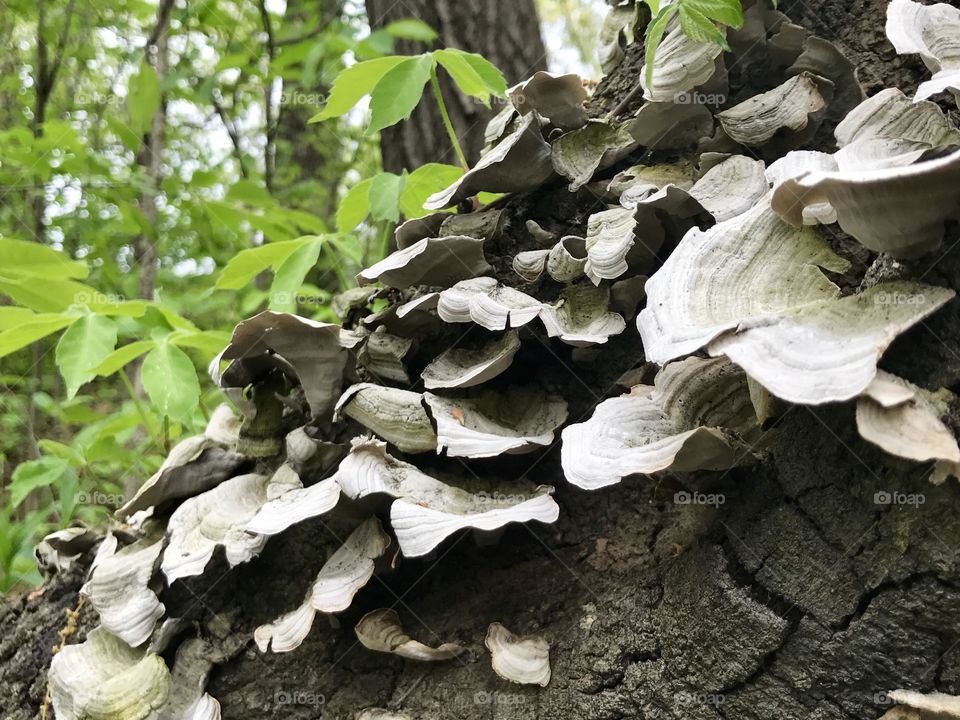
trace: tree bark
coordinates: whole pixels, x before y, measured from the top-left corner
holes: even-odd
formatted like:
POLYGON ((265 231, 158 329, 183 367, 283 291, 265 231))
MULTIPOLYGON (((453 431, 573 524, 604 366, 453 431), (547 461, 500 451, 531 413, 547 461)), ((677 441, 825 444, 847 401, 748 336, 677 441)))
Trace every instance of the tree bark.
MULTIPOLYGON (((482 54, 502 71, 509 85, 521 81, 537 71, 546 69, 546 52, 541 36, 534 0, 513 0, 506 2, 467 3, 456 0, 366 0, 367 13, 372 28, 380 28, 392 21, 412 17, 422 20, 438 32, 438 39, 428 48, 424 43, 400 40, 395 50, 401 54, 413 54, 447 46, 482 54)), ((397 173, 431 162, 458 164, 431 92, 427 91, 408 122, 386 129, 380 136, 384 170, 397 173)), ((483 146, 483 132, 486 123, 498 107, 488 110, 476 100, 462 96, 440 71, 442 94, 460 143, 470 164, 476 161, 483 146)))
MULTIPOLYGON (((929 484, 923 467, 891 457, 859 437, 850 403, 823 407, 792 407, 780 418, 760 463, 725 473, 631 480, 601 492, 584 493, 564 482, 556 446, 542 457, 514 456, 496 461, 505 478, 527 472, 529 479, 555 485, 562 515, 555 526, 511 526, 496 546, 478 548, 466 534, 444 544, 434 557, 407 561, 367 585, 347 612, 328 620, 318 616, 307 642, 290 654, 247 652, 214 670, 208 691, 221 702, 223 718, 353 718, 357 709, 374 706, 401 709, 417 719, 540 718, 719 720, 859 720, 879 717, 889 708, 884 692, 895 688, 960 693, 960 483, 929 484), (425 642, 460 642, 471 651, 461 662, 418 664, 364 650, 351 629, 364 612, 394 605, 411 633, 425 642), (540 632, 551 641, 552 680, 547 688, 510 685, 493 673, 482 640, 490 622, 501 622, 516 633, 540 632), (688 487, 725 499, 710 505, 679 504, 674 493, 688 487), (923 497, 922 504, 878 504, 878 492, 923 497)), ((227 572, 223 559, 202 578, 170 589, 163 595, 168 613, 205 623, 216 614, 230 611, 235 632, 245 633, 296 606, 335 541, 319 517, 270 540, 260 558, 227 572)), ((81 577, 76 573, 54 580, 41 598, 19 598, 0 614, 0 697, 6 699, 5 716, 17 720, 36 717, 61 608, 70 606, 81 577)), ((923 71, 917 62, 897 60, 881 34, 885 0, 825 0, 786 6, 798 22, 816 14, 818 33, 838 44, 882 83, 911 93, 923 71)), ((960 390, 960 305, 956 300, 893 344, 882 367, 924 387, 960 390)), ((526 361, 547 385, 565 388, 572 422, 582 418, 640 356, 638 339, 585 364, 560 343, 526 361)), ((504 236, 491 248, 493 265, 505 268, 524 236, 523 219, 574 230, 600 203, 588 193, 570 194, 562 182, 508 200, 504 236)), ((632 47, 623 64, 600 88, 595 107, 618 103, 638 78, 642 54, 632 47)), ((960 288, 960 229, 953 227, 944 247, 953 247, 927 276, 927 282, 960 288)))

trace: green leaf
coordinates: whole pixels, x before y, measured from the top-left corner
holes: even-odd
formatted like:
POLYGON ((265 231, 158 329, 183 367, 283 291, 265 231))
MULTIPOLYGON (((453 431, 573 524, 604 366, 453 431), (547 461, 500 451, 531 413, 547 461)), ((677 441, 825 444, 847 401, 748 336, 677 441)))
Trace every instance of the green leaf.
POLYGON ((62 252, 36 242, 19 240, 11 238, 0 238, 0 266, 5 274, 28 275, 41 278, 78 279, 87 278, 89 268, 85 262, 71 260, 62 252))
POLYGON ((740 0, 681 0, 680 8, 681 20, 685 11, 693 11, 709 19, 737 29, 742 27, 744 20, 743 12, 740 0))
POLYGON ((315 239, 315 235, 293 240, 267 243, 261 246, 244 250, 233 257, 223 269, 215 285, 215 289, 239 289, 244 287, 258 274, 269 268, 277 269, 291 255, 305 245, 312 243, 315 239))
POLYGON ((364 96, 371 92, 375 85, 394 67, 406 59, 402 56, 388 56, 358 63, 340 72, 334 80, 326 105, 321 112, 310 118, 309 123, 318 122, 343 115, 353 107, 364 96))
POLYGON ((368 194, 370 214, 374 220, 387 221, 394 223, 398 221, 400 213, 399 206, 399 200, 405 181, 405 176, 384 172, 374 177, 370 185, 368 194))
POLYGON ((437 38, 437 33, 427 24, 419 19, 411 18, 407 18, 388 23, 383 29, 389 34, 395 37, 411 40, 425 42, 429 42, 437 38))
POLYGON ((369 213, 369 189, 374 178, 369 178, 359 182, 348 190, 338 206, 335 223, 339 232, 346 233, 354 229, 358 224, 364 220, 369 213))
POLYGON ((88 368, 90 373, 100 376, 110 376, 156 345, 154 340, 143 340, 130 343, 118 348, 105 357, 101 362, 88 368))
POLYGON ((400 209, 405 218, 415 218, 430 213, 423 208, 423 204, 430 195, 447 187, 457 180, 464 173, 463 169, 458 166, 436 163, 428 163, 419 167, 408 175, 400 196, 400 209))
POLYGON ((72 280, 62 280, 54 277, 41 279, 34 275, 12 273, 0 264, 0 292, 12 298, 15 303, 39 312, 59 312, 73 305, 83 305, 101 294, 89 286, 72 280))
POLYGON ((69 480, 71 476, 75 477, 74 472, 63 459, 52 456, 45 456, 38 459, 21 463, 14 471, 9 489, 11 505, 16 509, 31 492, 38 488, 53 485, 58 485, 69 480))
POLYGON ((384 56, 390 56, 394 51, 394 37, 392 36, 383 29, 379 29, 373 31, 366 37, 356 43, 353 49, 355 55, 358 59, 362 59, 376 58, 384 56))
POLYGON ((230 333, 221 331, 200 331, 185 334, 173 333, 168 338, 171 343, 178 346, 193 348, 199 350, 211 359, 219 353, 230 342, 230 333))
POLYGON ((188 417, 198 405, 200 388, 195 368, 189 357, 180 349, 167 342, 161 342, 147 354, 141 369, 141 382, 147 394, 159 413, 177 421, 188 417))
POLYGON ((275 271, 275 275, 270 290, 268 309, 285 312, 295 312, 297 305, 296 295, 303 283, 308 272, 316 265, 323 242, 323 238, 317 237, 310 242, 299 248, 284 261, 275 271))
POLYGON ((677 8, 677 4, 672 4, 661 7, 659 13, 647 26, 644 40, 645 58, 645 86, 648 91, 652 86, 656 51, 664 35, 668 22, 677 8))
POLYGON ((495 66, 480 55, 475 53, 468 53, 458 49, 448 48, 441 50, 435 51, 434 55, 440 63, 451 75, 462 92, 469 96, 476 97, 488 105, 490 94, 502 98, 506 96, 506 83, 501 73, 495 66))
POLYGON ((46 455, 54 456, 63 460, 72 466, 81 466, 85 464, 85 460, 82 454, 76 449, 63 443, 48 439, 40 439, 37 444, 39 449, 46 455))
POLYGON ((716 44, 725 49, 729 50, 725 35, 716 25, 713 21, 692 8, 681 4, 680 11, 680 25, 684 35, 697 42, 716 44))
POLYGON ((35 315, 32 320, 7 330, 0 332, 0 358, 8 355, 73 323, 76 318, 74 316, 54 314, 35 315))
POLYGON ((363 262, 364 252, 358 239, 355 235, 349 234, 331 235, 328 240, 336 252, 328 255, 335 265, 339 262, 339 256, 345 256, 351 259, 354 263, 360 264, 363 262))
POLYGON ((4 331, 19 326, 36 318, 36 314, 31 309, 14 306, 0 306, 0 331, 4 331))
POLYGON ((161 105, 161 97, 159 80, 153 67, 144 61, 140 66, 138 72, 130 77, 128 85, 127 100, 127 106, 131 129, 139 135, 144 135, 149 128, 154 114, 161 105))
POLYGON ((117 327, 115 322, 106 317, 92 314, 85 314, 77 319, 62 335, 56 347, 55 357, 57 365, 66 383, 66 395, 68 400, 73 398, 81 385, 93 379, 96 375, 91 369, 100 363, 113 352, 117 341, 117 327))
POLYGON ((370 105, 372 114, 368 132, 372 133, 393 125, 409 117, 413 110, 419 102, 425 85, 428 81, 435 62, 430 53, 405 59, 387 72, 377 83, 371 93, 370 105))

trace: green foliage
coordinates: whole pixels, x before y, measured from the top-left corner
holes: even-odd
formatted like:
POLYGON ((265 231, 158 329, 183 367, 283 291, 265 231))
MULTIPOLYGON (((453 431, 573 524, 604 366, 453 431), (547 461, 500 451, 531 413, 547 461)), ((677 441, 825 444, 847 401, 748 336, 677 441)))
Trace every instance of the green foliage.
POLYGON ((9 487, 10 498, 13 508, 17 508, 34 489, 53 485, 58 486, 75 483, 76 477, 69 465, 64 459, 52 455, 48 455, 32 461, 28 461, 20 464, 13 473, 11 483, 9 487))
POLYGON ((192 362, 188 356, 171 342, 163 340, 147 353, 141 369, 141 379, 145 391, 159 412, 164 416, 177 421, 185 419, 198 405, 200 394, 200 385, 192 362))
POLYGON ((420 100, 424 87, 438 64, 446 70, 459 90, 467 96, 476 98, 489 107, 490 97, 505 98, 506 83, 498 69, 479 55, 452 48, 445 48, 414 56, 389 56, 359 63, 341 72, 334 81, 330 97, 323 110, 312 118, 310 122, 319 122, 344 115, 366 95, 370 95, 371 118, 368 132, 378 131, 395 124, 408 117, 420 100))
POLYGON ((56 347, 56 363, 66 383, 66 397, 71 400, 82 385, 95 377, 94 368, 113 352, 117 341, 117 324, 107 317, 87 312, 82 315, 61 335, 56 347))
POLYGON ((424 87, 429 80, 435 61, 432 55, 420 55, 405 59, 390 69, 377 81, 370 94, 371 119, 367 132, 376 132, 393 125, 409 117, 415 107, 419 102, 424 87))
POLYGON ((140 64, 138 72, 130 77, 127 89, 127 109, 131 131, 142 136, 149 128, 154 115, 161 105, 161 96, 159 79, 154 68, 145 61, 140 64))
POLYGON ((652 17, 646 29, 645 38, 645 83, 648 88, 652 86, 656 51, 673 16, 678 13, 681 31, 693 41, 717 44, 725 50, 730 49, 724 32, 716 26, 720 25, 741 29, 744 20, 741 0, 675 0, 669 4, 660 6, 659 0, 644 0, 650 9, 652 17))

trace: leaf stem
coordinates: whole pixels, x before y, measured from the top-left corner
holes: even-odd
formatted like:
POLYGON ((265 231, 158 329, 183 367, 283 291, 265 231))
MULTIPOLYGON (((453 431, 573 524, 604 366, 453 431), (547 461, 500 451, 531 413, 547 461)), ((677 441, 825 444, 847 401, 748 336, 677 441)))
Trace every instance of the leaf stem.
POLYGON ((389 245, 393 224, 386 220, 382 225, 379 243, 377 261, 378 261, 386 257, 389 252, 389 245))
POLYGON ((151 426, 145 409, 137 394, 125 369, 121 368, 118 374, 137 410, 145 429, 150 435, 154 443, 158 447, 163 447, 163 445, 151 426))
POLYGON ((461 165, 466 172, 470 169, 455 132, 443 99, 435 67, 430 70, 430 79, 431 85, 435 99, 438 105, 445 128, 454 150, 461 165))

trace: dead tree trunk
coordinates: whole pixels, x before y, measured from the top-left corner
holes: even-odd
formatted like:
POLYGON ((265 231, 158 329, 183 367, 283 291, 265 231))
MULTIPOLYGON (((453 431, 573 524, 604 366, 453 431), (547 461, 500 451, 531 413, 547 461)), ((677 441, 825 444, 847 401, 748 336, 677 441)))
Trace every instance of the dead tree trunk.
MULTIPOLYGON (((726 473, 700 473, 685 481, 726 500, 713 506, 676 504, 677 480, 630 480, 601 492, 585 493, 565 484, 555 449, 529 469, 518 459, 502 461, 505 475, 528 469, 530 480, 557 485, 562 518, 554 527, 511 527, 495 548, 477 548, 467 535, 443 546, 435 557, 411 562, 363 590, 352 608, 329 624, 319 618, 306 642, 294 653, 262 655, 252 650, 215 669, 208 691, 222 703, 223 718, 352 718, 359 707, 398 707, 416 718, 590 718, 646 718, 766 720, 856 720, 879 717, 888 707, 883 691, 897 687, 960 693, 960 485, 931 486, 917 465, 894 459, 858 437, 850 404, 817 408, 792 406, 760 463, 726 473), (473 654, 461 663, 419 664, 368 652, 357 643, 351 628, 363 612, 394 604, 410 630, 425 641, 454 640, 467 644, 473 654), (545 688, 509 685, 495 676, 481 646, 484 630, 494 620, 523 632, 535 630, 551 639, 552 682, 545 688), (879 505, 876 495, 887 492, 924 496, 923 504, 879 505)), ((234 626, 245 632, 298 604, 332 540, 322 521, 315 518, 270 541, 260 558, 226 573, 211 571, 196 583, 178 584, 164 598, 168 613, 206 624, 216 614, 231 611, 234 626)), ((43 677, 63 608, 70 607, 81 578, 75 573, 52 583, 42 596, 16 599, 0 611, 0 696, 5 719, 35 718, 43 696, 43 677)), ((831 1, 786 4, 792 16, 838 44, 862 67, 861 77, 911 92, 922 70, 917 63, 896 60, 881 33, 885 0, 831 1)), ((886 354, 883 366, 920 386, 960 389, 960 302, 953 303, 897 341, 886 354)), ((617 360, 579 365, 569 350, 556 346, 536 359, 546 383, 589 388, 570 410, 571 421, 588 411, 619 371, 617 360)), ((555 183, 509 201, 512 216, 578 227, 598 203, 555 183)), ((637 81, 642 53, 634 46, 613 76, 601 86, 594 108, 616 105, 637 81)), ((960 250, 953 248, 927 277, 930 282, 960 287, 960 250)), ((514 222, 493 252, 506 255, 523 233, 522 222, 514 222)), ((953 247, 960 233, 954 228, 944 247, 953 247)))
MULTIPOLYGON (((464 3, 453 0, 413 0, 397 3, 390 0, 365 0, 371 27, 377 28, 397 19, 414 17, 422 20, 435 29, 439 36, 432 47, 451 47, 482 54, 501 70, 510 85, 546 68, 546 53, 541 35, 534 1, 464 3)), ((384 170, 397 173, 404 169, 411 170, 429 162, 458 163, 446 135, 439 112, 428 91, 408 121, 384 131, 380 137, 384 170)), ((483 145, 483 128, 497 108, 488 111, 481 103, 457 93, 441 71, 441 89, 455 130, 468 161, 474 164, 483 145)), ((423 52, 428 49, 422 42, 398 41, 397 52, 405 54, 423 52)))

